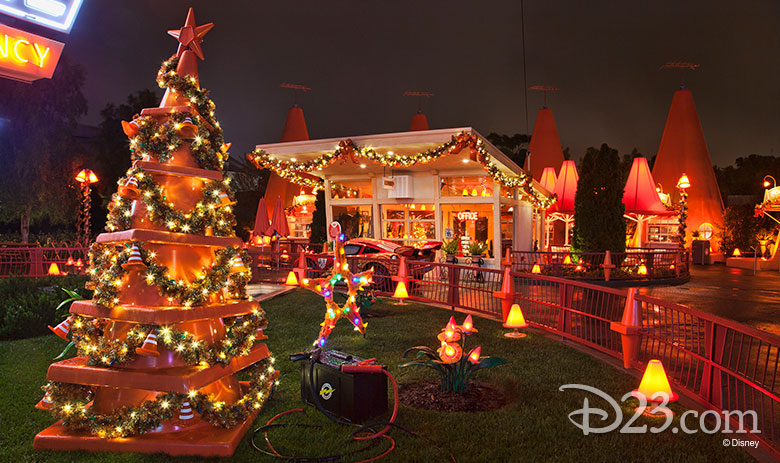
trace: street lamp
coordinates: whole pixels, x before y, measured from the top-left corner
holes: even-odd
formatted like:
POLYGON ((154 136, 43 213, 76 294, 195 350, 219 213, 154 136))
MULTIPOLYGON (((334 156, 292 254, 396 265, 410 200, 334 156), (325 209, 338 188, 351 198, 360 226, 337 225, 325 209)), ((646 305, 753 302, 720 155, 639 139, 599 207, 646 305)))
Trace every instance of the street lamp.
POLYGON ((90 224, 91 188, 91 184, 98 182, 98 176, 90 169, 83 169, 76 174, 75 180, 80 183, 81 191, 81 203, 77 225, 77 242, 86 248, 89 242, 90 224))
POLYGON ((685 250, 686 231, 687 225, 686 226, 687 214, 687 197, 688 195, 686 191, 691 185, 690 181, 684 172, 679 179, 676 185, 680 193, 680 207, 678 233, 678 243, 681 249, 685 250))
POLYGON ((763 179, 763 187, 765 188, 769 188, 770 184, 768 180, 769 179, 773 180, 772 181, 773 188, 776 188, 777 184, 777 183, 774 177, 770 175, 766 175, 763 179))

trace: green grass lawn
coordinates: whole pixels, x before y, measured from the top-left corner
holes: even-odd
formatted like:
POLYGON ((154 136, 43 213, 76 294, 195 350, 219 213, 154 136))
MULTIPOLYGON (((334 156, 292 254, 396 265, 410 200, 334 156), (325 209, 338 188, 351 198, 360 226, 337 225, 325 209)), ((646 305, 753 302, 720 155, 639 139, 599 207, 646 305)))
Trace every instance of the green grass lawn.
MULTIPOLYGON (((557 390, 562 384, 579 383, 594 386, 618 398, 638 385, 637 379, 560 342, 532 333, 523 340, 506 339, 500 323, 476 318, 477 333, 469 340, 470 346, 481 345, 483 355, 498 355, 510 361, 507 365, 477 373, 475 380, 495 383, 506 390, 512 401, 500 411, 473 413, 446 413, 419 410, 401 406, 397 422, 437 442, 445 451, 439 450, 398 430, 391 431, 398 448, 382 461, 405 462, 449 462, 448 451, 460 462, 558 461, 726 461, 733 462, 753 460, 742 450, 722 447, 723 434, 674 434, 669 430, 659 434, 622 434, 615 432, 585 435, 568 420, 569 413, 582 407, 585 392, 557 390)), ((288 354, 307 349, 317 334, 324 312, 324 302, 312 293, 299 291, 261 304, 268 315, 267 342, 277 359, 281 383, 257 420, 253 429, 283 410, 303 406, 306 413, 284 418, 280 421, 317 424, 319 428, 290 427, 273 431, 270 437, 279 450, 303 456, 316 456, 360 447, 344 443, 353 429, 336 425, 300 401, 300 366, 287 361, 288 354)), ((171 461, 164 455, 32 451, 33 435, 54 422, 48 412, 32 408, 41 397, 47 367, 66 342, 53 335, 0 343, 0 460, 4 461, 171 461)), ((435 375, 428 369, 398 369, 405 348, 422 344, 436 346, 436 336, 451 314, 445 310, 414 304, 403 307, 383 304, 372 306, 366 338, 356 333, 346 321, 341 321, 330 337, 328 346, 367 358, 375 357, 388 368, 400 384, 435 375)), ((275 461, 253 450, 247 435, 232 459, 239 461, 275 461)), ((636 424, 657 425, 657 421, 640 419, 636 424)), ((624 424, 632 409, 624 406, 624 424)), ((591 407, 599 401, 589 395, 591 407)))

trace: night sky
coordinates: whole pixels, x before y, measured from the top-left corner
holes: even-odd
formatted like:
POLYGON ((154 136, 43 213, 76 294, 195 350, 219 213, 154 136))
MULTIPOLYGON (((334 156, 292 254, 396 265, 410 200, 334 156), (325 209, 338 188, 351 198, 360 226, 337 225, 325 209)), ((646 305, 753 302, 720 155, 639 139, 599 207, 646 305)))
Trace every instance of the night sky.
MULTIPOLYGON (((211 90, 233 156, 240 156, 258 144, 278 141, 293 94, 278 87, 281 82, 304 83, 313 90, 300 98, 312 139, 407 130, 418 101, 400 96, 406 90, 425 90, 437 94, 423 105, 432 128, 472 126, 484 134, 526 132, 522 75, 520 1, 237 1, 124 1, 86 0, 70 36, 66 37, 65 53, 87 70, 86 93, 91 110, 83 122, 97 125, 101 108, 108 102, 123 102, 127 95, 143 88, 156 88, 155 77, 161 61, 176 51, 177 42, 165 32, 182 26, 189 5, 194 7, 198 23, 215 22, 203 43, 206 61, 200 63, 201 85, 211 90)), ((562 89, 550 98, 563 146, 569 146, 576 159, 589 147, 605 142, 625 153, 636 147, 648 157, 657 151, 672 95, 681 82, 682 72, 658 70, 665 61, 680 60, 699 62, 702 68, 683 77, 695 99, 714 164, 730 165, 736 157, 751 154, 776 154, 780 147, 780 0, 708 1, 659 0, 647 2, 525 0, 528 85, 545 84, 562 89)), ((542 93, 529 92, 530 130, 543 99, 542 93)))

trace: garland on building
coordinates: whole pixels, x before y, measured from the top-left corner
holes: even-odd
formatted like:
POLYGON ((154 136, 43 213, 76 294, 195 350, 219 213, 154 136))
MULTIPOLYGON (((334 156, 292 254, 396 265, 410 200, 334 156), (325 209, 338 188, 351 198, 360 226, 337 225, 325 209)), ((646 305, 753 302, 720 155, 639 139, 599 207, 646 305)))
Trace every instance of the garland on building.
POLYGON ((50 382, 42 388, 52 401, 50 410, 56 419, 61 419, 63 425, 72 431, 86 431, 93 435, 103 438, 118 438, 141 434, 155 429, 163 422, 174 417, 186 401, 206 421, 213 425, 229 429, 244 421, 255 411, 261 408, 269 396, 278 376, 278 371, 273 367, 274 357, 269 357, 257 363, 248 369, 251 376, 247 392, 232 405, 216 400, 212 396, 193 390, 189 394, 171 393, 162 393, 153 400, 147 401, 136 407, 123 407, 106 414, 95 413, 89 405, 94 395, 89 387, 75 384, 50 382))
MULTIPOLYGON (((244 249, 237 247, 231 247, 215 250, 215 262, 209 268, 204 267, 196 280, 188 284, 181 280, 171 279, 168 267, 156 263, 154 252, 145 250, 142 243, 137 243, 143 261, 147 268, 144 273, 144 279, 147 284, 158 286, 161 295, 175 300, 187 307, 204 302, 213 294, 227 288, 229 297, 236 299, 246 299, 246 285, 251 277, 250 271, 233 271, 234 257, 239 256, 246 266, 252 261, 244 249)), ((131 244, 127 244, 120 248, 115 245, 94 243, 89 250, 90 268, 88 275, 94 287, 93 300, 98 304, 113 308, 119 301, 118 296, 123 277, 127 272, 121 265, 127 262, 130 254, 131 244)))
MULTIPOLYGON (((156 224, 166 226, 169 231, 202 235, 209 231, 215 236, 233 236, 233 231, 236 221, 229 204, 223 204, 220 195, 224 193, 232 201, 232 192, 229 186, 230 178, 226 178, 222 181, 206 181, 202 189, 202 198, 193 209, 187 212, 176 209, 167 200, 164 189, 148 174, 136 165, 128 170, 126 176, 117 182, 124 186, 131 177, 137 181, 140 200, 144 201, 149 219, 156 224)), ((121 193, 115 193, 109 206, 109 212, 106 227, 108 231, 126 230, 132 227, 132 199, 124 197, 121 193)))
POLYGON ((247 155, 247 159, 259 168, 267 168, 289 181, 305 186, 314 188, 314 184, 322 188, 320 183, 299 175, 324 168, 341 159, 350 159, 356 163, 360 159, 365 159, 386 167, 409 167, 434 161, 443 156, 457 153, 466 148, 470 149, 476 160, 494 180, 507 188, 520 188, 521 199, 531 202, 535 207, 546 209, 555 203, 556 197, 544 197, 533 189, 531 177, 523 172, 519 174, 506 174, 494 163, 482 140, 478 136, 461 132, 445 143, 429 150, 411 155, 380 153, 371 148, 355 145, 350 138, 341 142, 335 151, 325 153, 314 159, 298 162, 279 160, 260 148, 247 155))
POLYGON ((116 339, 106 339, 103 334, 112 321, 108 319, 88 318, 74 314, 72 321, 72 341, 77 350, 77 356, 88 358, 87 365, 112 366, 130 361, 137 356, 136 349, 141 346, 152 329, 157 329, 157 341, 170 350, 176 352, 186 364, 207 367, 214 364, 228 365, 235 357, 248 355, 258 337, 257 332, 267 326, 267 320, 263 311, 256 308, 252 313, 233 318, 231 323, 226 319, 225 337, 216 344, 211 345, 197 339, 190 333, 167 326, 160 327, 138 324, 129 330, 124 340, 116 339))

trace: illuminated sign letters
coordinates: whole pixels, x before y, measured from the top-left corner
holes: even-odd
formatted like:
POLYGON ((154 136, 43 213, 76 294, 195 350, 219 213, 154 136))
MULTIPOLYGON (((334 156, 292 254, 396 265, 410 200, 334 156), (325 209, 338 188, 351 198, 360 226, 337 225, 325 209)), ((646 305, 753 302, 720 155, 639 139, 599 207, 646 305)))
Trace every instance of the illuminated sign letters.
POLYGON ((0 12, 16 18, 36 24, 44 27, 62 32, 69 33, 81 6, 83 0, 0 0, 0 12))
POLYGON ((0 76, 6 77, 26 82, 30 82, 42 78, 51 78, 61 55, 64 44, 47 38, 5 26, 0 25, 0 76))
POLYGON ((457 220, 460 221, 475 221, 479 219, 479 215, 478 212, 474 211, 459 211, 461 212, 457 212, 457 220))

